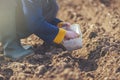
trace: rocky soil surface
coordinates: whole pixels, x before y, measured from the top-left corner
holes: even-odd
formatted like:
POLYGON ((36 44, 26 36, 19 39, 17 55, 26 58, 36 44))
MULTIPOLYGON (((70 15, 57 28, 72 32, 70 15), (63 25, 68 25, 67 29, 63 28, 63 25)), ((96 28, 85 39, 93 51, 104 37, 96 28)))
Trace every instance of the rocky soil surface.
MULTIPOLYGON (((23 60, 15 61, 6 60, 3 56, 4 55, 0 53, 0 80, 120 80, 120 0, 58 0, 60 6, 60 10, 58 14, 58 17, 63 20, 72 23, 76 23, 80 24, 83 35, 83 47, 80 49, 71 52, 65 51, 64 47, 60 45, 51 44, 53 45, 51 46, 45 44, 43 46, 43 41, 33 35, 26 39, 22 40, 22 43, 32 45, 35 51, 36 52, 34 56, 27 58, 23 60)), ((1 47, 0 52, 2 53, 2 49, 1 47)))

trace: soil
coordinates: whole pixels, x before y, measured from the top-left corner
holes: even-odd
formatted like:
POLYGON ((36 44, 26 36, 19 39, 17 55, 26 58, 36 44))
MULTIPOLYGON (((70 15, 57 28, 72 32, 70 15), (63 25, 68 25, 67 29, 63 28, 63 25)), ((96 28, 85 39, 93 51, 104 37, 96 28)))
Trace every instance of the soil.
MULTIPOLYGON (((71 23, 76 23, 80 24, 83 35, 83 47, 80 49, 73 51, 70 52, 65 50, 65 48, 61 45, 52 44, 52 45, 43 44, 43 41, 38 38, 34 35, 33 35, 26 39, 22 40, 22 43, 32 45, 35 51, 35 55, 34 56, 17 61, 6 60, 3 56, 4 55, 0 53, 0 80, 120 80, 120 0, 58 0, 60 7, 59 13, 58 14, 58 18, 71 23)), ((2 53, 2 49, 1 47, 0 52, 2 53)))

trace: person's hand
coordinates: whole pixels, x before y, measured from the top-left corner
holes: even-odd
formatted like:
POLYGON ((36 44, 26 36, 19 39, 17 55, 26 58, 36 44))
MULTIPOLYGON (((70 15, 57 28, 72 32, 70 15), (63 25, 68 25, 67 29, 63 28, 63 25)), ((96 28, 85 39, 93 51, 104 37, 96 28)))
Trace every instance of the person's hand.
POLYGON ((63 22, 62 27, 66 27, 68 28, 72 25, 68 22, 63 22))
POLYGON ((65 40, 68 40, 73 39, 79 37, 79 36, 76 32, 72 31, 66 31, 65 40))
POLYGON ((63 29, 70 28, 71 24, 68 22, 60 22, 60 24, 59 22, 57 26, 60 28, 65 28, 63 29))
POLYGON ((68 22, 62 22, 62 28, 66 30, 69 30, 70 32, 71 28, 70 30, 71 24, 68 22))

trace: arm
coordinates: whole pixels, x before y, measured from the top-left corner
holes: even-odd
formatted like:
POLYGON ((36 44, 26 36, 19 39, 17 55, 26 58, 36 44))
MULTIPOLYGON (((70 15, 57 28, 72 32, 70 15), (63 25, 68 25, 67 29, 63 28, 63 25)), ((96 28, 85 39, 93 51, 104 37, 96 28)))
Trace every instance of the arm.
POLYGON ((55 18, 54 17, 53 21, 49 22, 49 23, 58 27, 59 28, 68 27, 68 28, 72 25, 68 22, 66 22, 59 20, 61 19, 55 18))
POLYGON ((66 33, 66 32, 65 30, 61 28, 57 28, 57 27, 53 25, 48 23, 48 21, 47 23, 42 15, 42 12, 40 8, 37 4, 38 3, 35 3, 29 0, 22 0, 23 8, 24 15, 26 19, 26 21, 28 25, 28 29, 42 39, 46 42, 49 43, 54 42, 59 44, 60 43, 61 43, 64 38, 64 37, 66 33))
POLYGON ((59 23, 64 22, 60 20, 61 19, 55 18, 50 22, 49 23, 53 25, 58 26, 59 23))

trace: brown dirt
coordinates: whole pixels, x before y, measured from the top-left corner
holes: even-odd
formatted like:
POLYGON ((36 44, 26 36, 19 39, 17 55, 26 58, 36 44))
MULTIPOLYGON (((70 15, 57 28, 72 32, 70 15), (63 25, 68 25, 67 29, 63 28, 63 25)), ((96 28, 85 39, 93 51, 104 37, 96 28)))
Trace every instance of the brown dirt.
MULTIPOLYGON (((43 42, 33 35, 30 37, 22 41, 23 44, 27 44, 34 45, 34 48, 36 53, 33 57, 24 59, 24 60, 14 62, 5 60, 2 54, 0 54, 0 80, 120 80, 120 1, 118 0, 58 0, 60 5, 60 10, 58 16, 60 18, 66 21, 73 23, 79 23, 81 26, 82 31, 83 35, 83 46, 81 49, 74 51, 70 52, 66 51, 60 46, 54 44, 51 46, 46 45, 41 45, 42 43, 43 42)), ((2 52, 1 48, 0 52, 2 52)))

